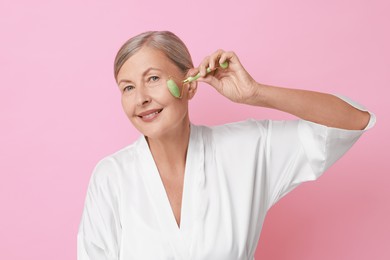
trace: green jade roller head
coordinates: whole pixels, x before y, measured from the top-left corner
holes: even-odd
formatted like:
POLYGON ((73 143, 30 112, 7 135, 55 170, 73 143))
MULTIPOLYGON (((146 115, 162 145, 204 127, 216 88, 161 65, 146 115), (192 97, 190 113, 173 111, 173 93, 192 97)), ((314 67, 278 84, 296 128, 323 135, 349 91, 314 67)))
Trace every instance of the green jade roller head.
MULTIPOLYGON (((169 79, 168 81, 167 79, 167 86, 170 92, 173 96, 177 98, 181 98, 181 94, 182 94, 179 87, 177 85, 173 79, 169 79)), ((182 83, 188 83, 196 80, 201 76, 199 72, 198 74, 192 77, 192 76, 189 77, 185 79, 182 83)), ((220 64, 220 67, 224 69, 228 68, 229 63, 226 61, 225 62, 220 64)), ((208 68, 206 70, 207 73, 210 73, 212 69, 208 68)))

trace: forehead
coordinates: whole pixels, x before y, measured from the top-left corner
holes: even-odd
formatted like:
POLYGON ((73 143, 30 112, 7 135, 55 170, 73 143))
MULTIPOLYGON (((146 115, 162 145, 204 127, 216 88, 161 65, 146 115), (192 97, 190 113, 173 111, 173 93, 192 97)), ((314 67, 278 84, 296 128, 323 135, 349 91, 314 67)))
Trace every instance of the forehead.
POLYGON ((177 73, 180 71, 177 67, 162 51, 149 47, 143 47, 127 60, 125 62, 119 71, 118 76, 118 82, 122 79, 126 79, 130 77, 134 77, 141 76, 143 72, 150 68, 156 68, 161 70, 169 74, 172 73, 177 73))

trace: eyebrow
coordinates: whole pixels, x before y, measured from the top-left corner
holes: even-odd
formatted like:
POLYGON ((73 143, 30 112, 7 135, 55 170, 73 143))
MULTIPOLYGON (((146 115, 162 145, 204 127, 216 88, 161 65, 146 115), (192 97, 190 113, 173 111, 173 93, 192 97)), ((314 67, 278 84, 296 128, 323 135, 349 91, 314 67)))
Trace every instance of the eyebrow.
MULTIPOLYGON (((161 69, 151 67, 149 68, 142 73, 142 76, 144 76, 149 73, 149 72, 153 70, 162 71, 161 69)), ((130 83, 133 81, 125 79, 121 79, 118 83, 119 86, 122 83, 130 83)))

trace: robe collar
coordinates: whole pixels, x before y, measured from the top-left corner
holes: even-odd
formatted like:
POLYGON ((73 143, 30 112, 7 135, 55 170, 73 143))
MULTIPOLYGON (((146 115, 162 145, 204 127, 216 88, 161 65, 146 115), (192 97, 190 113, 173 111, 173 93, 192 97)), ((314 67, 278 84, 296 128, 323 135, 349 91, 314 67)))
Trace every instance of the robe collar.
POLYGON ((151 198, 154 209, 159 222, 161 230, 169 240, 175 253, 183 259, 188 259, 189 249, 190 245, 199 222, 202 218, 199 214, 203 211, 199 209, 200 203, 198 194, 204 183, 204 145, 200 127, 190 123, 190 135, 188 148, 187 150, 182 200, 181 217, 180 228, 178 227, 162 181, 155 162, 146 140, 145 136, 141 136, 137 142, 140 153, 138 162, 142 170, 140 172, 144 181, 148 193, 151 198))

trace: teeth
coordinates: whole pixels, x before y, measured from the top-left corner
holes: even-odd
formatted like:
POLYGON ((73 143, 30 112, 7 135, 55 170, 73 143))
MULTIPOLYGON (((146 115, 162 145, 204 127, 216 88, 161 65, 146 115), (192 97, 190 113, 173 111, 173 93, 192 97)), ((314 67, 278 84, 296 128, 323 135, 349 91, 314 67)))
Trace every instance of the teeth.
POLYGON ((151 118, 155 115, 159 113, 161 111, 156 111, 156 112, 149 114, 145 116, 142 117, 146 119, 147 119, 151 118))

